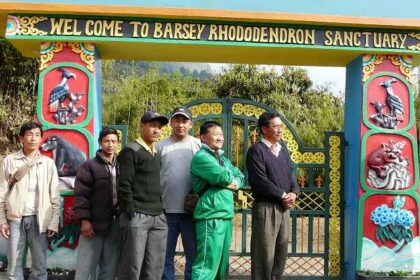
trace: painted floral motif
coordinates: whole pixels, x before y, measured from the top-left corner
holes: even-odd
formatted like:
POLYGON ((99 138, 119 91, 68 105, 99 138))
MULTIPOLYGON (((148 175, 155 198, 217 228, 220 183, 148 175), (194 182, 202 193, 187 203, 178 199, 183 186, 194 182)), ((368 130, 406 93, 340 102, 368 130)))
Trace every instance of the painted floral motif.
POLYGON ((415 222, 415 218, 412 212, 407 210, 402 209, 405 202, 405 197, 396 196, 393 203, 393 208, 389 208, 388 206, 384 204, 374 209, 371 214, 371 219, 374 224, 378 226, 376 234, 376 240, 380 240, 385 243, 386 241, 390 240, 396 244, 393 250, 396 252, 401 249, 404 243, 410 243, 413 239, 413 234, 411 228, 415 222))
POLYGON ((395 220, 396 214, 394 210, 385 205, 382 205, 378 207, 371 213, 371 220, 377 225, 382 226, 380 227, 385 227, 389 225, 395 220))
POLYGON ((412 212, 405 210, 401 210, 396 217, 395 221, 396 225, 400 227, 404 227, 406 229, 410 229, 414 224, 415 220, 414 216, 412 212))

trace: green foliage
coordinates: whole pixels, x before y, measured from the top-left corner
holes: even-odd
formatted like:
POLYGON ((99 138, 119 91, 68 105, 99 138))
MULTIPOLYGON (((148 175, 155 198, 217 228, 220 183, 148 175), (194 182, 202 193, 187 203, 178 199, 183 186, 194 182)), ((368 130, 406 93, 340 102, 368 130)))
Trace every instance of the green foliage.
POLYGON ((193 63, 167 62, 159 62, 159 63, 139 61, 114 60, 112 61, 103 61, 104 68, 103 75, 104 80, 113 80, 123 76, 135 74, 138 76, 143 76, 147 71, 151 67, 156 67, 160 73, 171 73, 178 72, 185 76, 191 76, 195 78, 202 79, 207 79, 212 77, 211 69, 207 64, 193 63), (112 69, 108 68, 112 66, 112 69))
POLYGON ((324 131, 342 131, 344 120, 344 103, 342 98, 333 96, 327 87, 312 88, 312 83, 305 69, 294 67, 284 67, 283 71, 280 75, 272 69, 260 69, 253 65, 233 65, 215 77, 215 82, 213 90, 219 98, 224 98, 231 97, 248 99, 263 103, 278 111, 286 117, 292 124, 297 131, 301 139, 306 146, 323 146, 323 141, 324 131))
POLYGON ((103 116, 105 124, 129 124, 129 140, 138 137, 139 118, 146 110, 151 109, 167 114, 175 107, 197 99, 214 97, 225 98, 241 98, 248 99, 263 103, 281 112, 293 125, 306 146, 323 146, 324 131, 329 130, 337 131, 342 130, 343 122, 343 100, 333 96, 326 87, 312 89, 312 82, 309 78, 306 70, 294 67, 285 67, 281 75, 272 69, 260 68, 254 65, 232 65, 221 73, 210 79, 198 79, 191 75, 186 75, 180 72, 164 73, 157 64, 149 64, 143 75, 139 76, 135 69, 126 68, 120 73, 121 67, 116 66, 117 62, 105 61, 103 67, 104 71, 103 98, 103 116))
POLYGON ((35 110, 36 98, 38 79, 38 60, 25 58, 8 42, 3 38, 0 37, 0 126, 0 154, 4 154, 17 147, 18 131, 22 123, 34 118, 35 110))
POLYGON ((253 100, 257 102, 266 103, 268 100, 268 96, 273 93, 279 91, 280 87, 281 79, 279 79, 279 75, 273 70, 258 69, 258 67, 254 65, 231 65, 229 69, 224 69, 223 73, 216 76, 213 91, 218 98, 240 98, 253 100))
POLYGON ((282 81, 283 79, 281 92, 288 94, 297 95, 301 95, 307 92, 314 83, 311 81, 307 72, 305 69, 294 67, 284 67, 281 75, 282 81))
MULTIPOLYGON (((213 97, 208 85, 209 81, 201 81, 190 76, 184 76, 180 72, 170 73, 161 73, 156 65, 150 65, 143 76, 139 76, 135 73, 121 75, 119 76, 115 73, 110 74, 116 76, 114 80, 104 80, 103 89, 103 118, 104 124, 129 124, 129 130, 128 136, 130 140, 138 137, 139 129, 139 118, 146 110, 155 110, 163 114, 168 114, 173 108, 181 105, 196 99, 213 97)), ((108 62, 104 69, 113 70, 112 62, 108 62)))
POLYGON ((358 273, 358 274, 366 276, 403 276, 401 277, 410 276, 420 276, 420 272, 413 273, 408 271, 398 271, 380 272, 368 270, 364 270, 359 272, 358 273))

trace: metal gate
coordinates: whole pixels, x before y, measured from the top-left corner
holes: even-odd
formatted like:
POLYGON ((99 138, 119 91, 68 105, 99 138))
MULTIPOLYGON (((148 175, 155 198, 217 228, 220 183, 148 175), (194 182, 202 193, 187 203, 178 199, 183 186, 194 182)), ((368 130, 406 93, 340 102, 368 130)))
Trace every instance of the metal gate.
MULTIPOLYGON (((289 155, 299 184, 301 188, 301 194, 296 205, 291 211, 289 251, 285 272, 287 279, 339 279, 343 271, 342 260, 343 213, 342 209, 343 159, 344 138, 342 132, 325 132, 324 148, 304 148, 294 129, 282 115, 282 120, 285 125, 283 131, 283 140, 289 151, 289 155)), ((239 99, 206 99, 185 104, 192 111, 194 119, 192 134, 198 135, 199 126, 205 121, 212 120, 219 121, 222 125, 225 138, 224 150, 234 164, 242 170, 246 176, 245 163, 246 153, 249 147, 258 140, 257 121, 259 115, 265 111, 275 111, 267 106, 252 101, 239 99)), ((229 279, 242 278, 250 278, 250 261, 251 210, 253 199, 249 186, 245 190, 238 191, 235 196, 235 212, 233 236, 231 247, 230 268, 229 279)), ((181 243, 179 241, 176 263, 177 274, 182 274, 185 262, 182 251, 181 243)), ((166 136, 171 132, 166 130, 166 136)))

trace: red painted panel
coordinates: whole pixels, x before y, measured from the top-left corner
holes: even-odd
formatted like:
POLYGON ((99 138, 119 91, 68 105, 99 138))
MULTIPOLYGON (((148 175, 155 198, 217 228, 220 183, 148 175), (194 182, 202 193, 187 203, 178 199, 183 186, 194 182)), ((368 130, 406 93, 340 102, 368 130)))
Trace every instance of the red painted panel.
POLYGON ((400 66, 401 65, 395 65, 388 59, 384 59, 381 64, 378 64, 376 65, 374 74, 381 72, 392 72, 401 75, 400 66))
POLYGON ((63 48, 63 50, 55 54, 49 65, 54 65, 52 64, 63 62, 67 63, 69 62, 76 63, 84 67, 85 67, 86 64, 81 60, 80 55, 80 54, 73 52, 71 48, 67 46, 63 48))
MULTIPOLYGON (((364 204, 363 223, 363 236, 375 242, 379 247, 384 245, 392 249, 396 245, 394 242, 390 241, 383 242, 382 240, 378 240, 376 235, 378 227, 371 219, 372 212, 378 207, 385 204, 389 208, 394 208, 393 203, 396 196, 392 195, 374 195, 368 198, 367 198, 364 204)), ((418 218, 416 214, 418 211, 418 206, 415 200, 410 196, 400 196, 405 198, 405 202, 401 210, 406 210, 412 212, 415 217, 415 221, 414 225, 410 228, 413 234, 413 238, 419 235, 418 228, 418 218)))
POLYGON ((379 102, 384 105, 383 112, 384 113, 388 114, 390 111, 386 101, 387 97, 387 92, 385 88, 381 84, 392 79, 396 80, 392 84, 392 89, 396 96, 401 100, 404 110, 404 114, 401 116, 404 120, 400 122, 397 128, 400 129, 405 127, 409 124, 410 118, 409 106, 410 102, 410 98, 409 91, 406 85, 400 80, 396 78, 391 76, 385 75, 376 78, 369 82, 367 89, 367 98, 366 102, 367 108, 367 116, 369 120, 372 124, 377 125, 373 120, 369 119, 369 117, 377 113, 372 103, 375 102, 379 102))
MULTIPOLYGON (((369 184, 368 180, 367 180, 369 168, 369 164, 374 164, 372 163, 375 159, 376 163, 385 161, 384 157, 387 156, 381 151, 378 150, 382 149, 382 144, 390 144, 391 139, 396 142, 405 142, 405 145, 402 149, 402 153, 398 156, 400 160, 404 159, 408 159, 408 165, 407 169, 411 177, 408 185, 402 186, 405 189, 412 186, 414 182, 414 166, 413 149, 413 145, 411 141, 407 138, 401 135, 395 134, 390 135, 388 134, 383 134, 379 133, 370 136, 366 142, 366 150, 365 171, 365 175, 366 185, 373 188, 373 186, 369 184)), ((396 155, 393 152, 392 155, 396 155)))
MULTIPOLYGON (((88 139, 81 133, 77 131, 71 130, 65 130, 51 129, 44 132, 42 143, 45 143, 46 139, 51 136, 58 136, 62 138, 72 145, 76 148, 79 149, 85 154, 86 158, 88 158, 89 152, 89 146, 88 139)), ((45 153, 51 157, 52 157, 52 153, 50 152, 45 153)))
MULTIPOLYGON (((80 123, 86 119, 88 107, 89 98, 88 94, 89 90, 89 79, 87 75, 82 71, 76 68, 68 66, 65 66, 64 69, 74 74, 75 78, 69 78, 67 82, 68 88, 70 93, 74 95, 81 94, 80 99, 76 101, 75 106, 77 109, 81 105, 85 110, 74 120, 76 120, 75 124, 80 123)), ((43 92, 42 103, 42 115, 45 120, 49 123, 54 124, 59 124, 54 117, 57 111, 57 106, 53 107, 50 103, 50 97, 53 90, 58 87, 60 83, 63 79, 63 72, 58 69, 60 68, 54 68, 44 76, 44 79, 42 83, 43 92)), ((70 98, 65 98, 64 105, 68 107, 70 102, 70 98)))

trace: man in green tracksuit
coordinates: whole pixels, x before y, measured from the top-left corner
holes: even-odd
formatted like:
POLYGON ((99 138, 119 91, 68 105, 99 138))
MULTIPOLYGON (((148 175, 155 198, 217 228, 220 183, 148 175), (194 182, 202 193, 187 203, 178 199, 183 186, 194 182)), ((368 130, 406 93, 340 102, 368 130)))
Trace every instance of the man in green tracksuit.
POLYGON ((228 271, 229 253, 232 231, 232 221, 234 214, 233 195, 233 191, 243 187, 244 183, 244 176, 239 169, 233 166, 229 159, 223 155, 222 147, 224 141, 222 128, 218 122, 210 121, 201 125, 200 130, 200 137, 202 144, 202 148, 194 155, 191 164, 192 189, 200 196, 194 212, 194 217, 196 224, 197 252, 192 271, 192 280, 205 280, 224 279, 228 271))

